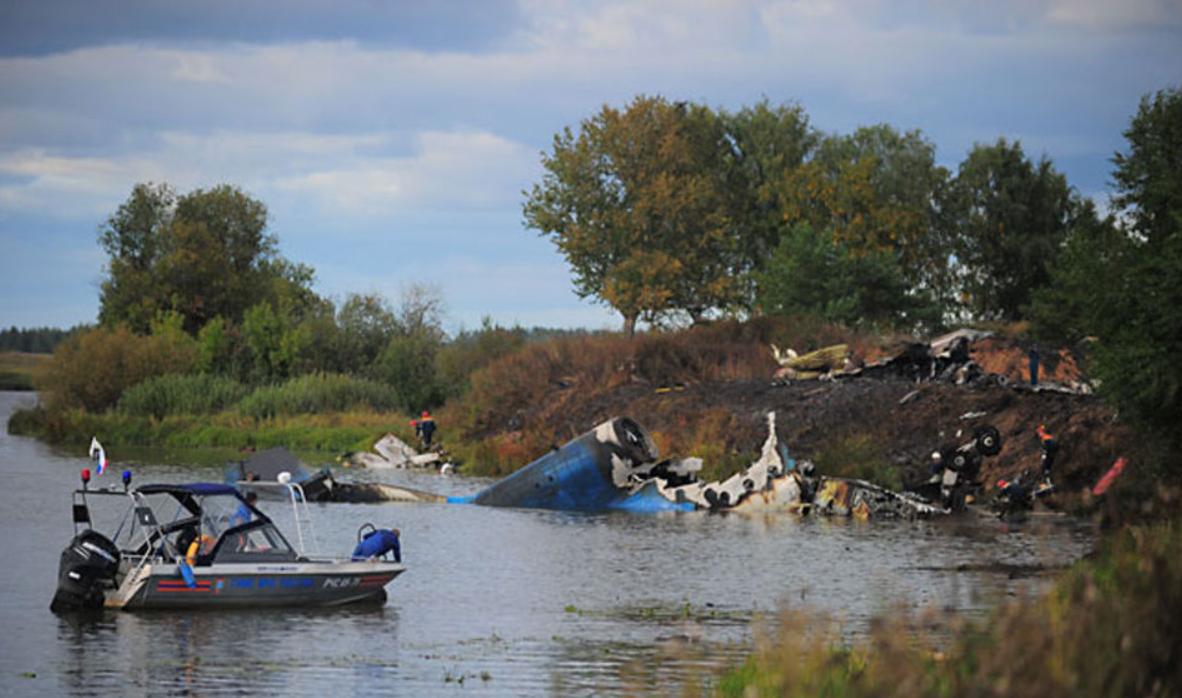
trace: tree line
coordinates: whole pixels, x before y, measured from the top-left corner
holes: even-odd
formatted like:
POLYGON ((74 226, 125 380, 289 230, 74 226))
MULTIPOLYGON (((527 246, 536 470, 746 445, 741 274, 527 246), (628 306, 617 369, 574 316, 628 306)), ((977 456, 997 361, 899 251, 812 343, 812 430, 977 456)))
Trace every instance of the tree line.
POLYGON ((734 112, 642 95, 621 109, 606 105, 577 128, 562 130, 542 158, 544 175, 524 196, 524 223, 551 239, 570 265, 577 294, 616 308, 630 333, 638 323, 762 313, 817 314, 841 323, 930 330, 959 319, 1016 320, 1026 315, 1035 290, 1045 286, 1064 241, 1081 230, 1099 224, 1094 204, 1080 196, 1046 157, 1031 161, 1018 142, 1000 138, 994 144, 976 144, 954 172, 936 164, 934 145, 918 130, 904 132, 885 124, 863 127, 850 134, 829 134, 815 128, 801 105, 761 103, 734 112))
POLYGON ((1174 87, 1143 96, 1124 133, 1126 148, 1112 156, 1112 194, 1105 214, 1073 187, 1046 156, 1033 161, 1014 140, 975 145, 954 171, 935 164, 935 147, 922 133, 881 125, 859 128, 851 134, 829 134, 815 129, 801 106, 761 103, 732 112, 642 95, 621 109, 610 106, 555 136, 550 151, 542 153, 543 178, 524 194, 524 224, 551 239, 570 266, 577 294, 608 304, 621 314, 630 333, 638 322, 694 321, 717 315, 808 314, 847 324, 928 331, 962 321, 1028 321, 1036 339, 1088 344, 1091 373, 1124 418, 1143 425, 1172 453, 1182 452, 1176 426, 1182 418, 1182 90, 1174 87))
POLYGON ((52 353, 57 346, 65 339, 72 334, 84 330, 82 326, 69 329, 64 329, 47 327, 23 328, 12 326, 6 329, 0 329, 0 351, 9 351, 44 354, 52 353))

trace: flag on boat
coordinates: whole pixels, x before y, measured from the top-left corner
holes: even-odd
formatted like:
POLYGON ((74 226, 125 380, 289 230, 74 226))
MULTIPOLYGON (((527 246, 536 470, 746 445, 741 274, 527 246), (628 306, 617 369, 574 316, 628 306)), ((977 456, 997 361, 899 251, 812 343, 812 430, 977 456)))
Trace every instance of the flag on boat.
POLYGON ((106 469, 108 462, 104 449, 96 437, 92 437, 92 441, 90 445, 89 457, 96 460, 96 465, 95 472, 96 476, 101 475, 106 469))

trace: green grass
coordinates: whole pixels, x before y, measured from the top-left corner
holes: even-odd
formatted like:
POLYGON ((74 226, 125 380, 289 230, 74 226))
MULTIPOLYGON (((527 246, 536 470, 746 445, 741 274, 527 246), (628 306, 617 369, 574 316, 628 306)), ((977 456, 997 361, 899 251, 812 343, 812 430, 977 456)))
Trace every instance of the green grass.
POLYGON ((97 435, 108 445, 195 449, 218 448, 238 449, 249 446, 261 449, 281 445, 299 451, 335 453, 357 450, 369 450, 375 440, 388 432, 403 429, 408 417, 394 412, 352 411, 338 414, 281 416, 261 419, 225 412, 209 416, 172 416, 161 419, 130 415, 115 411, 95 415, 81 410, 51 412, 39 408, 15 413, 9 424, 10 433, 37 437, 50 442, 67 446, 84 447, 93 435, 97 435))

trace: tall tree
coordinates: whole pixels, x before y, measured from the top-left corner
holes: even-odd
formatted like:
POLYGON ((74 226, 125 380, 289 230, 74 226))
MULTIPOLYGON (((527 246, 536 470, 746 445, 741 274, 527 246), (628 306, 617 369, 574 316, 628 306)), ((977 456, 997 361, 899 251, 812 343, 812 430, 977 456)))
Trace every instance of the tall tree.
POLYGON ((948 180, 948 172, 935 164, 935 146, 917 130, 901 133, 887 124, 858 128, 853 134, 828 136, 820 141, 812 158, 785 179, 784 216, 789 221, 808 221, 816 230, 826 230, 853 255, 891 254, 898 259, 911 291, 948 298, 951 284, 948 265, 952 250, 938 223, 936 203, 948 180))
POLYGON ((1012 321, 1022 317, 1034 291, 1048 283, 1052 266, 1068 233, 1085 210, 1079 197, 1045 157, 1036 164, 1027 159, 1019 142, 1010 143, 1003 138, 993 145, 976 145, 962 163, 944 203, 946 212, 957 234, 955 249, 962 283, 971 311, 979 318, 1012 321))
POLYGON ((107 327, 123 322, 136 332, 146 333, 153 318, 164 307, 157 286, 156 269, 172 221, 176 198, 175 192, 166 184, 141 183, 134 187, 129 197, 107 220, 99 230, 99 242, 109 257, 107 275, 101 286, 99 322, 107 327))
MULTIPOLYGON (((813 154, 820 140, 819 133, 811 126, 805 110, 798 104, 771 105, 766 98, 752 107, 746 107, 734 113, 720 112, 731 148, 727 184, 732 201, 736 229, 741 231, 739 238, 739 273, 749 273, 762 269, 790 225, 785 216, 784 184, 813 154)), ((754 287, 748 287, 748 304, 753 299, 754 287)))
POLYGON ((100 230, 100 242, 109 256, 107 277, 103 283, 100 302, 100 321, 108 326, 123 322, 142 334, 160 312, 179 311, 187 331, 194 335, 207 321, 219 316, 232 323, 241 323, 246 309, 260 302, 284 303, 298 312, 320 301, 311 293, 312 269, 288 262, 278 255, 276 238, 267 232, 267 207, 231 185, 221 185, 208 190, 199 189, 178 197, 168 185, 140 184, 100 230))
POLYGON ((1173 462, 1179 464, 1177 424, 1182 420, 1182 283, 1182 152, 1182 90, 1173 87, 1143 98, 1125 134, 1129 150, 1114 157, 1115 207, 1128 227, 1129 241, 1119 262, 1093 283, 1093 302, 1098 307, 1096 332, 1099 337, 1092 370, 1101 380, 1101 389, 1127 414, 1172 440, 1173 462))
POLYGON ((581 297, 593 297, 616 308, 623 316, 626 331, 632 332, 638 319, 651 319, 672 311, 683 310, 696 320, 712 309, 731 306, 742 299, 742 284, 734 273, 738 251, 726 186, 727 135, 719 118, 705 107, 640 96, 622 111, 606 106, 595 116, 582 122, 577 136, 568 128, 555 137, 551 153, 543 155, 544 177, 528 194, 523 210, 526 225, 551 238, 572 268, 576 293, 581 297))

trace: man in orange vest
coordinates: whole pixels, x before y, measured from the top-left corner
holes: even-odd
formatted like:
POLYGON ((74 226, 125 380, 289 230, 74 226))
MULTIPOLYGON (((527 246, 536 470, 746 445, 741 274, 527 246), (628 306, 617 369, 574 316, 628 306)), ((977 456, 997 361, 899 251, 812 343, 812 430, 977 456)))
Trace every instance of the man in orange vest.
POLYGON ((433 435, 436 429, 436 425, 428 410, 424 410, 420 419, 415 422, 415 429, 424 450, 429 449, 431 446, 433 435))
POLYGON ((1053 436, 1046 429, 1045 424, 1040 424, 1036 429, 1042 451, 1041 460, 1041 474, 1044 484, 1051 485, 1051 472, 1058 450, 1058 445, 1053 436))

